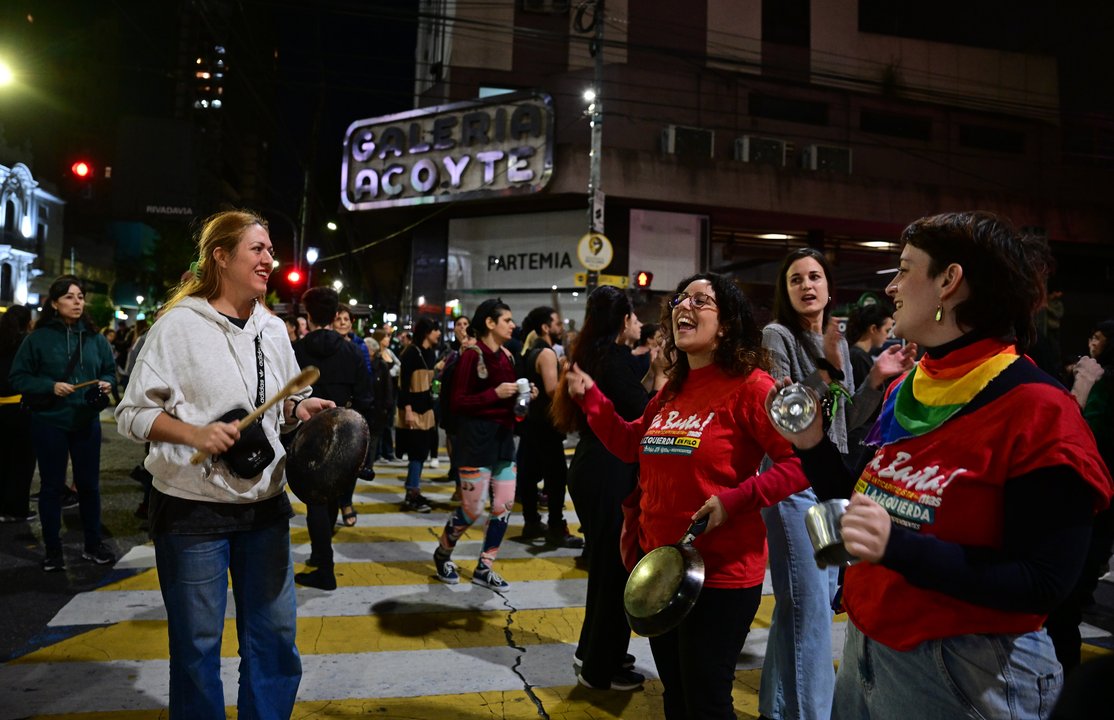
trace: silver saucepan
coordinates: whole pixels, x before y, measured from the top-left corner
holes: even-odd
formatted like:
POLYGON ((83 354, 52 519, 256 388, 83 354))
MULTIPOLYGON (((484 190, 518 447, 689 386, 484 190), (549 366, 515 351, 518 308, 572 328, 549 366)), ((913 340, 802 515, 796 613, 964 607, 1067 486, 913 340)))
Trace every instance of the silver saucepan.
POLYGON ((707 528, 708 520, 706 516, 692 524, 677 544, 657 548, 642 558, 628 577, 624 593, 624 607, 631 629, 642 636, 651 637, 665 633, 679 625, 694 605, 703 587, 705 572, 704 562, 700 554, 692 545, 693 540, 707 528))

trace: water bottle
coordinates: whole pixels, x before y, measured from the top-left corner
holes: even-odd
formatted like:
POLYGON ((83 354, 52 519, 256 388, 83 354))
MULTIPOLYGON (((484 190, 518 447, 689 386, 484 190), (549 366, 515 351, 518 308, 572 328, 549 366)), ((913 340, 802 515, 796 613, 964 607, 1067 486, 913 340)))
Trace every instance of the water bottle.
POLYGON ((814 390, 800 383, 794 383, 780 389, 772 400, 769 412, 772 422, 786 432, 795 433, 801 432, 811 424, 816 416, 820 404, 819 397, 814 390))
POLYGON ((517 418, 521 419, 527 415, 531 398, 531 390, 529 381, 523 377, 516 380, 517 391, 517 395, 514 406, 514 413, 517 418))
POLYGON ((430 390, 432 399, 436 401, 439 397, 441 389, 441 381, 435 378, 431 381, 431 385, 430 390))

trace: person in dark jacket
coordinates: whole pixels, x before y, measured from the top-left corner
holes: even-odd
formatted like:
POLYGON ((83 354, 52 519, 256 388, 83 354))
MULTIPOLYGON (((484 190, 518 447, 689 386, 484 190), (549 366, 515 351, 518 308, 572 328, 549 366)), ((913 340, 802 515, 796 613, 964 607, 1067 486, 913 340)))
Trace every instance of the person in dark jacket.
MULTIPOLYGON (((332 324, 332 329, 353 344, 363 357, 366 369, 369 375, 369 383, 374 386, 375 378, 368 346, 353 330, 353 321, 349 308, 343 305, 338 305, 335 318, 332 324)), ((357 513, 354 508, 351 493, 340 498, 339 504, 341 516, 340 524, 346 527, 354 527, 357 522, 357 513)), ((369 444, 369 450, 362 467, 356 477, 369 481, 375 478, 373 467, 375 448, 369 444)), ((373 424, 373 418, 366 413, 364 417, 370 429, 373 424)))
MULTIPOLYGON (((339 305, 338 293, 330 287, 314 287, 303 294, 302 303, 307 311, 310 332, 294 344, 294 353, 300 367, 316 366, 321 374, 317 382, 312 385, 313 396, 334 402, 337 407, 349 407, 366 417, 372 409, 370 379, 363 357, 355 345, 331 328, 339 305)), ((293 578, 297 584, 327 590, 336 589, 333 555, 331 544, 332 529, 337 517, 340 499, 332 499, 326 504, 307 504, 307 522, 312 548, 309 564, 315 566, 314 570, 296 574, 293 578)), ((350 503, 352 490, 356 480, 354 475, 348 483, 347 495, 350 503)))
POLYGON ((9 308, 0 318, 0 455, 4 460, 0 465, 0 522, 24 522, 34 518, 35 514, 29 507, 30 491, 35 465, 35 459, 30 430, 29 413, 21 406, 21 395, 12 387, 8 378, 12 362, 18 349, 28 333, 32 312, 25 306, 16 305, 9 308))
POLYGON ((61 571, 65 566, 61 540, 61 499, 65 484, 67 460, 72 458, 74 480, 78 493, 84 540, 82 558, 102 565, 115 562, 115 553, 102 541, 99 478, 101 436, 99 394, 105 395, 112 390, 116 372, 112 350, 104 336, 99 333, 85 312, 85 298, 80 279, 65 274, 52 283, 36 328, 21 345, 12 363, 9 379, 13 388, 21 394, 52 398, 52 404, 32 411, 31 434, 40 472, 41 486, 39 509, 45 550, 43 571, 61 571))
MULTIPOLYGON (((569 396, 566 376, 562 376, 561 384, 553 399, 553 416, 558 430, 581 433, 568 473, 568 489, 578 513, 589 554, 588 585, 584 619, 574 660, 580 683, 596 689, 631 690, 641 687, 645 676, 632 670, 634 658, 627 653, 631 633, 623 608, 623 594, 628 574, 620 556, 620 537, 623 523, 622 502, 634 490, 637 480, 637 465, 624 463, 610 453, 588 426, 584 415, 569 396)), ((629 345, 640 337, 641 325, 626 294, 611 286, 599 286, 588 298, 583 326, 570 351, 570 368, 574 363, 594 378, 600 389, 612 402, 617 412, 626 420, 640 418, 650 398, 635 373, 629 345)))
POLYGON ((518 448, 517 500, 521 503, 524 522, 523 537, 527 539, 546 537, 551 544, 576 549, 584 547, 584 539, 570 532, 563 514, 567 483, 567 468, 563 443, 565 435, 554 427, 550 414, 551 399, 557 390, 559 375, 559 362, 553 345, 560 342, 564 325, 557 311, 551 307, 541 306, 531 311, 522 323, 528 339, 523 358, 523 375, 539 389, 538 399, 530 404, 518 448), (544 481, 544 490, 548 500, 548 523, 543 521, 538 510, 538 481, 544 481))

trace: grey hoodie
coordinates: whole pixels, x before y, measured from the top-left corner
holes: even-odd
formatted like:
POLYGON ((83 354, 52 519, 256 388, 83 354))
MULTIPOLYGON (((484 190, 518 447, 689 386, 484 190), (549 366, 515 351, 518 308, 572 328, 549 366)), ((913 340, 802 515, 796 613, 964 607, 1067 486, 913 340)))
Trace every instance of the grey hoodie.
MULTIPOLYGON (((257 383, 256 338, 260 340, 264 358, 266 398, 272 397, 300 371, 282 321, 258 304, 243 330, 235 326, 203 299, 185 298, 152 326, 140 351, 125 394, 115 413, 120 434, 137 441, 146 441, 156 417, 163 412, 192 425, 207 425, 234 408, 254 409, 257 383)), ((293 426, 283 426, 281 402, 265 412, 262 425, 276 452, 276 459, 257 478, 239 478, 220 462, 209 459, 197 466, 189 463, 194 447, 164 442, 153 442, 144 465, 153 476, 155 488, 168 495, 192 500, 234 503, 256 502, 283 492, 285 455, 279 439, 280 432, 293 426)))

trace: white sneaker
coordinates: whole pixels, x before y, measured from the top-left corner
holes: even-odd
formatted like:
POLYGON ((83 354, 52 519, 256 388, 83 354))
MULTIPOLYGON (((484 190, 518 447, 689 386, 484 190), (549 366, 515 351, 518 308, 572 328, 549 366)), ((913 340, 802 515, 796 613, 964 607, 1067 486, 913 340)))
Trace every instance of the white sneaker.
POLYGON ((440 466, 440 462, 438 458, 432 458, 426 461, 426 467, 433 469, 438 469, 440 466))

